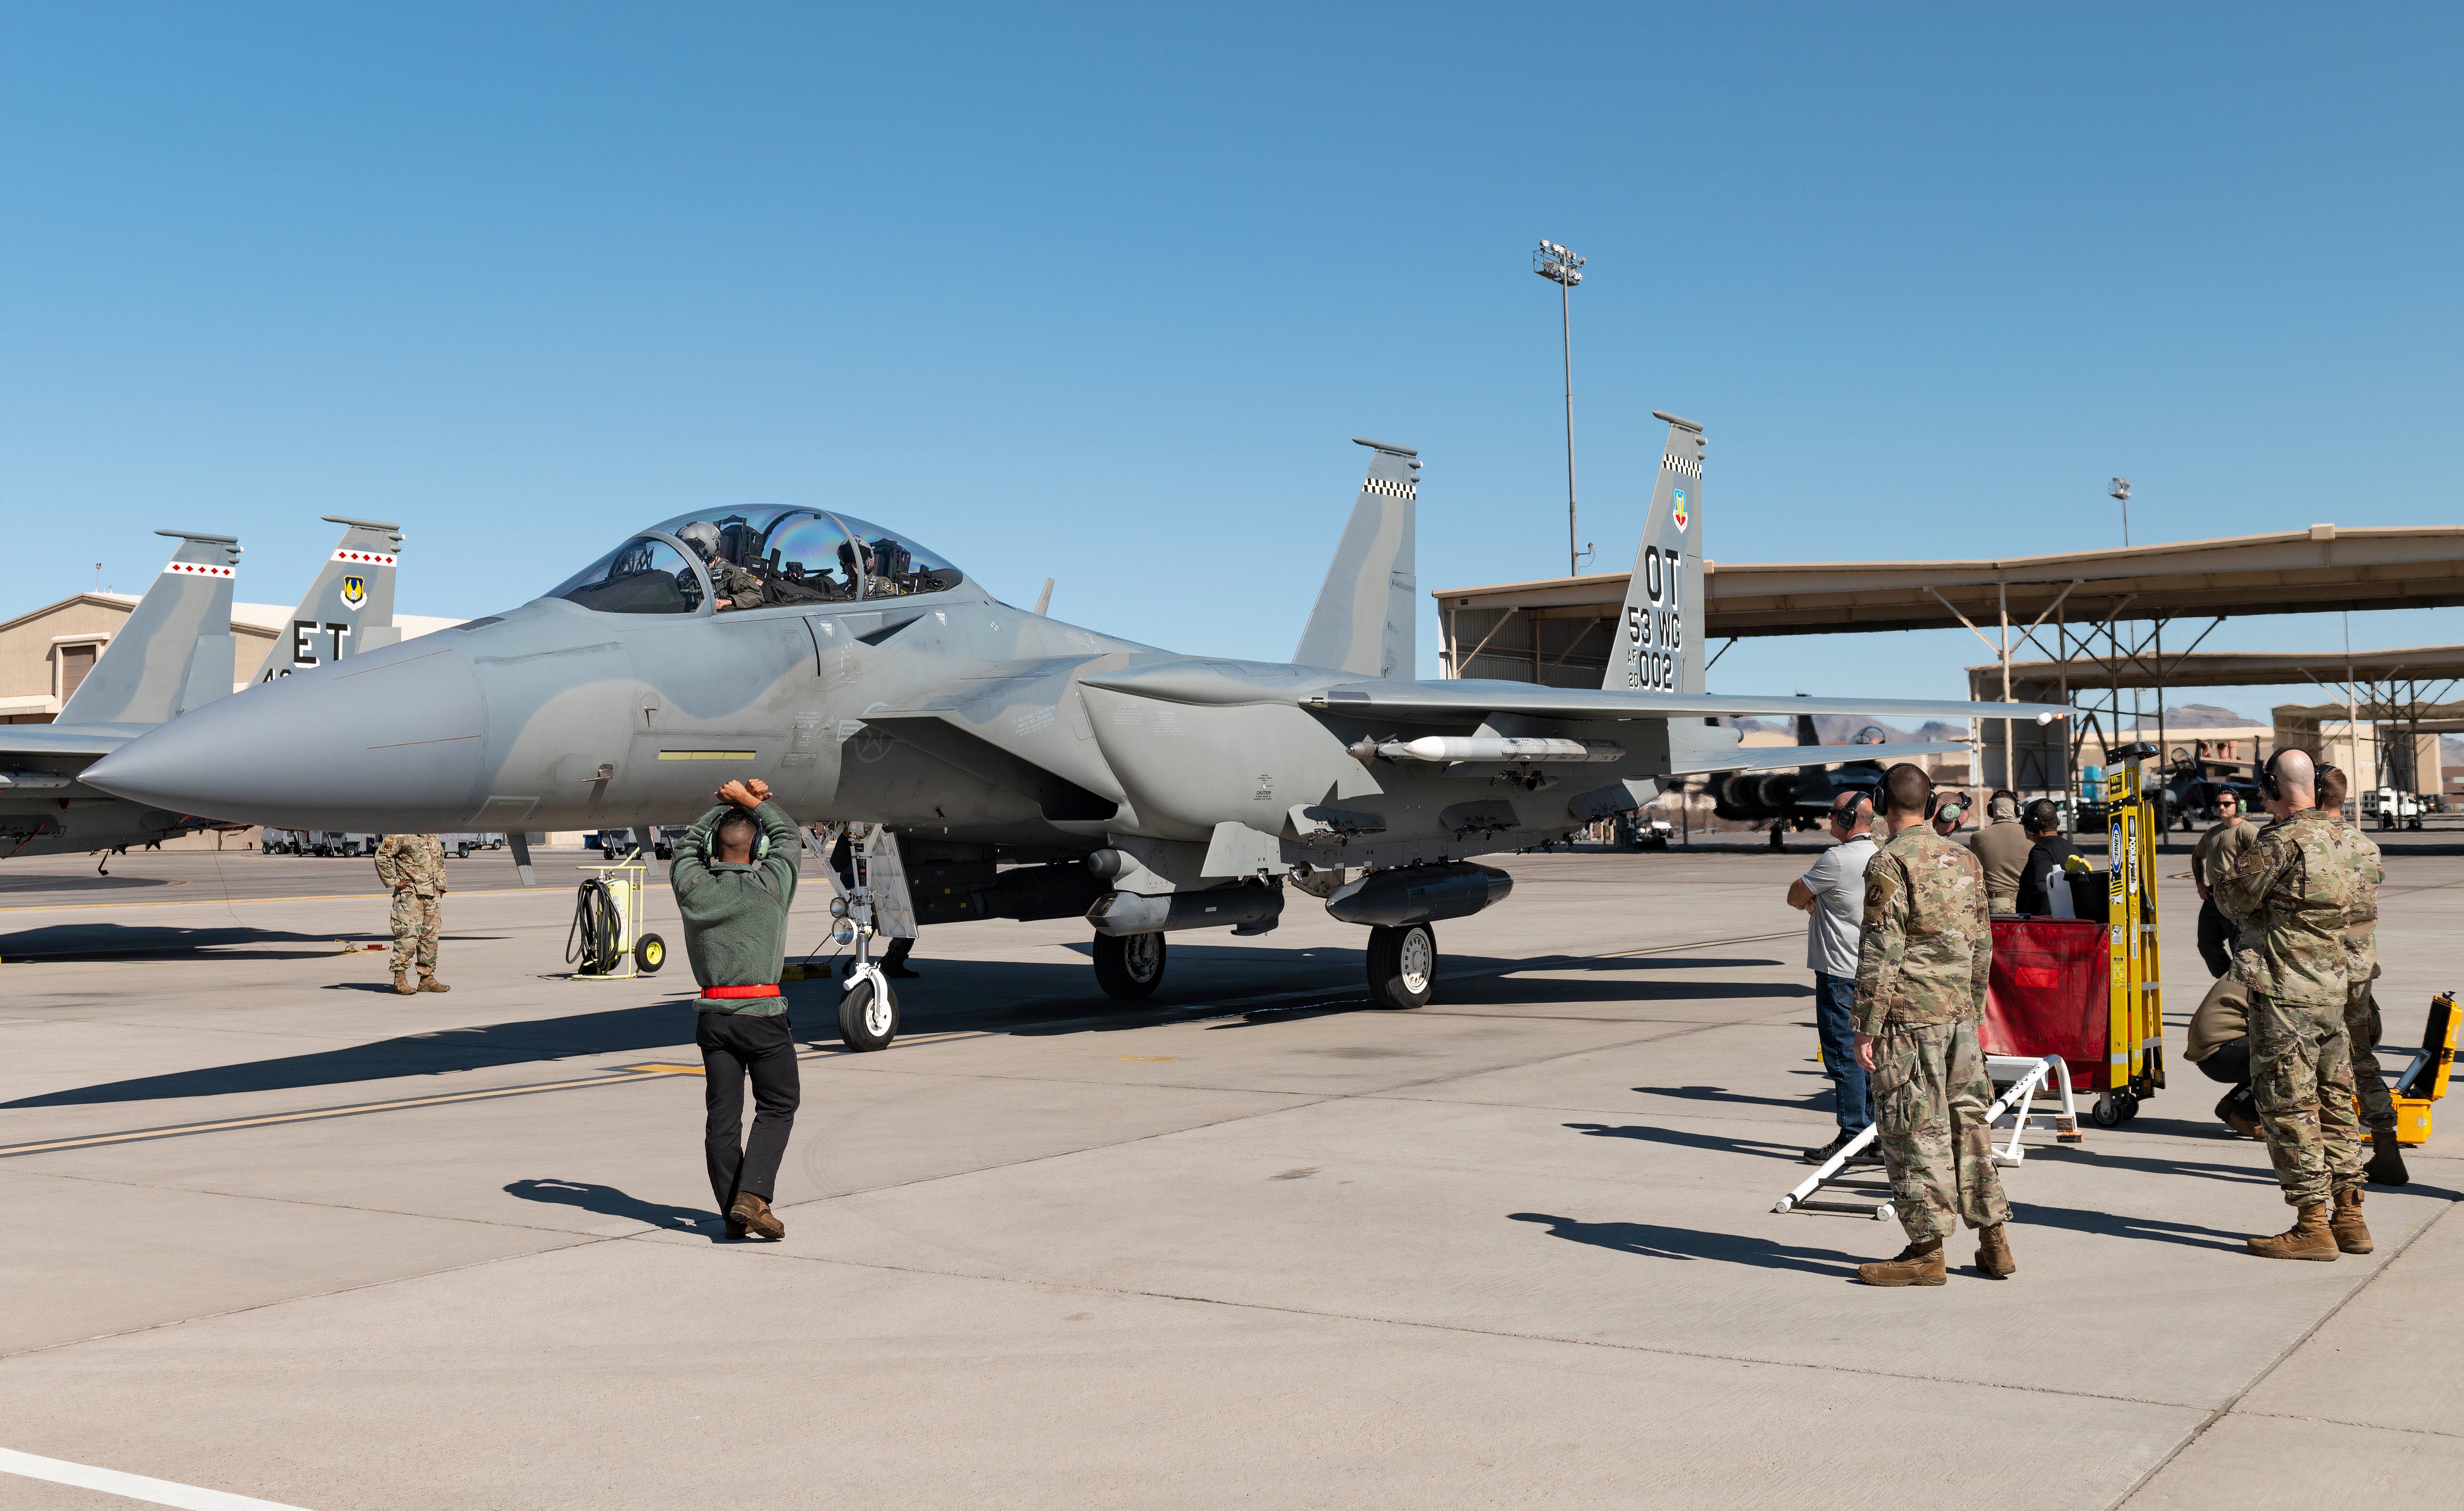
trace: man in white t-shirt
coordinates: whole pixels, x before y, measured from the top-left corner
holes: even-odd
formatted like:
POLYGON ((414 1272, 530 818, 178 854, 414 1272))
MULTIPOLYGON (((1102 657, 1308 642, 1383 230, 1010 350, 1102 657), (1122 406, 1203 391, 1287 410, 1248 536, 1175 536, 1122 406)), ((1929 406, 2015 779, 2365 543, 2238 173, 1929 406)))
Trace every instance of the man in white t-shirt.
MULTIPOLYGON (((1807 964, 1815 971, 1816 1022, 1825 1072, 1835 1081, 1837 1134, 1828 1144, 1803 1152, 1808 1164, 1824 1164, 1872 1122, 1867 1075, 1855 1056, 1852 1016, 1862 922, 1866 867, 1878 849, 1871 834, 1872 806, 1867 794, 1851 791, 1835 798, 1828 819, 1835 845, 1824 851, 1808 872, 1790 886, 1788 902, 1810 915, 1807 964)), ((1879 1154, 1870 1144, 1859 1160, 1879 1164, 1879 1154)))

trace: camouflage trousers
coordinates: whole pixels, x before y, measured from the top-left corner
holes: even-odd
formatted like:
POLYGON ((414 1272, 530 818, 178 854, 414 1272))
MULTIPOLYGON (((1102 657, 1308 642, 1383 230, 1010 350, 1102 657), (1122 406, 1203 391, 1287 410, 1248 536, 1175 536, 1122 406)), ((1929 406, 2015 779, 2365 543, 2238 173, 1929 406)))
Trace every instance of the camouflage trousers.
POLYGON ((2343 1016, 2348 1044, 2350 1073, 2360 1106, 2360 1122, 2363 1128, 2394 1130, 2398 1121, 2390 1090, 2377 1060, 2376 1052, 2382 1033, 2382 1018, 2371 989, 2366 983, 2349 994, 2343 1016))
POLYGON ((2299 1207, 2329 1203, 2335 1191, 2361 1188, 2363 1163, 2343 1011, 2338 1004, 2283 1002, 2254 994, 2251 1009, 2253 1091, 2274 1166, 2287 1204, 2299 1207))
POLYGON ((435 895, 423 895, 409 888, 393 893, 391 911, 391 926, 393 938, 393 970, 398 974, 409 971, 414 963, 422 975, 432 974, 436 967, 439 931, 441 924, 441 900, 435 895))
POLYGON ((1985 1119, 1993 1100, 1974 1023, 1891 1027, 1876 1039, 1876 1067, 1871 1082, 1880 1148, 1890 1177, 1898 1217, 1912 1243, 1947 1237, 1963 1218, 1970 1229, 2007 1222, 2011 1211, 1991 1159, 1991 1132, 1985 1119))

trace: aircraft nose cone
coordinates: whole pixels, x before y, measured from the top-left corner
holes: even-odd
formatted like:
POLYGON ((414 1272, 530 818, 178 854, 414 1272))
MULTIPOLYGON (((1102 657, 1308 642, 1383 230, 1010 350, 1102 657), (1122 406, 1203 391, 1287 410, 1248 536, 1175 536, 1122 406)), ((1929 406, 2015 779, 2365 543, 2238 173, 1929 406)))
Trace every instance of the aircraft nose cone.
POLYGON ((116 794, 173 811, 229 822, 363 832, 429 832, 457 827, 475 811, 486 726, 486 702, 469 663, 452 650, 413 641, 268 682, 198 708, 139 738, 86 769, 81 780, 116 794))

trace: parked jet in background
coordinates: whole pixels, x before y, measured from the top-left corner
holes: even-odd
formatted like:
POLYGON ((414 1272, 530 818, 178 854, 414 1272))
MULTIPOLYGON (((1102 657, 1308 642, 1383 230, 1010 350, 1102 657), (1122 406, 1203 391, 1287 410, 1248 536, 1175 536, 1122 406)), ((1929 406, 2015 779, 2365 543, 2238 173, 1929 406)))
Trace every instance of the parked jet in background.
MULTIPOLYGON (((149 730, 231 695, 236 648, 231 630, 235 570, 241 548, 233 537, 164 530, 182 544, 51 724, 0 725, 0 855, 113 853, 217 826, 213 815, 187 807, 134 802, 89 786, 81 778, 95 762, 149 730)), ((391 644, 400 637, 392 617, 393 577, 401 535, 394 525, 325 516, 347 526, 332 559, 293 615, 292 629, 268 657, 268 677, 298 664, 292 648, 306 644, 313 656, 391 644)))
MULTIPOLYGON (((1771 825, 1772 849, 1779 849, 1788 829, 1810 831, 1822 824, 1838 793, 1853 790, 1872 798, 1885 769, 1881 762, 1871 757, 1841 765, 1805 764, 1793 770, 1748 771, 1713 777, 1705 784, 1713 798, 1716 816, 1730 821, 1771 825)), ((1798 747, 1821 746, 1814 716, 1799 713, 1794 721, 1798 747)), ((1881 730, 1869 725, 1851 742, 1851 747, 1886 743, 1881 730)))
MULTIPOLYGON (((1667 441, 1605 688, 1567 689, 1507 681, 1412 681, 1414 451, 1379 442, 1294 662, 1266 663, 1170 654, 999 603, 939 552, 835 508, 763 505, 700 510, 645 529, 535 601, 429 637, 292 676, 181 720, 111 756, 91 778, 133 798, 288 827, 376 831, 605 829, 688 820, 723 778, 759 775, 801 819, 878 823, 894 838, 905 883, 883 913, 894 922, 1085 915, 1093 926, 1097 980, 1114 996, 1144 996, 1162 980, 1167 932, 1199 927, 1274 928, 1291 878, 1341 919, 1369 925, 1370 989, 1382 1005, 1419 1007, 1436 983, 1435 922, 1479 911, 1507 895, 1511 878, 1469 857, 1533 845, 1648 802, 1669 775, 1889 759, 1954 744, 1745 749, 1721 716, 1845 713, 1950 719, 2062 716, 2062 708, 1872 698, 1713 697, 1703 692, 1701 427, 1667 415, 1667 441), (751 572, 759 603, 719 599, 715 578, 751 572)), ((886 1043, 895 1013, 848 1035, 862 1048, 886 1043)))

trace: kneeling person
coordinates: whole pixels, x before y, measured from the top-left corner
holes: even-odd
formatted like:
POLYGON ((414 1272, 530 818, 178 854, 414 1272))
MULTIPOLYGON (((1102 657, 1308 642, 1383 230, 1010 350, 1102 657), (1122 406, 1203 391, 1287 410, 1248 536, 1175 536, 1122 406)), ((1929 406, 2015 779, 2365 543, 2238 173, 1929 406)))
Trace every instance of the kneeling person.
POLYGON ((800 1099, 800 1079, 791 1027, 779 987, 787 916, 797 883, 800 842, 796 823, 772 802, 764 783, 731 781, 715 794, 720 804, 694 824, 679 847, 670 874, 691 965, 702 990, 695 1037, 705 1064, 705 1155, 712 1190, 732 1237, 781 1238, 785 1230, 769 1206, 800 1099), (757 1111, 748 1138, 741 1125, 746 1080, 750 1079, 757 1111))
POLYGON ((1884 1287, 1945 1284, 1944 1241, 1962 1219, 1980 1233, 1977 1268, 1997 1280, 2016 1272, 2004 1229, 2011 1211, 1992 1162, 1987 1114, 1993 1099, 1977 1033, 1990 978, 1991 941, 1984 871, 1971 850, 1937 835, 1925 818, 1932 784, 1924 769, 1903 762, 1887 771, 1881 790, 1890 837, 1868 864, 1856 997, 1856 1057, 1868 1072, 1882 1153, 1908 1244, 1895 1259, 1859 1266, 1860 1280, 1884 1287))

